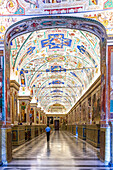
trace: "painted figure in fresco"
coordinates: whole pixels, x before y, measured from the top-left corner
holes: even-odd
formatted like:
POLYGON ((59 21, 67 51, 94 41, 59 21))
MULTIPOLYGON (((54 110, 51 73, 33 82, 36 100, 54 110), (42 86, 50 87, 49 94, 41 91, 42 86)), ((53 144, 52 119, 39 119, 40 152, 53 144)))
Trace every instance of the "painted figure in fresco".
POLYGON ((9 13, 13 13, 16 12, 17 8, 17 1, 15 0, 8 0, 6 4, 6 7, 9 13))
POLYGON ((25 80, 24 71, 22 69, 20 72, 21 84, 22 87, 25 86, 25 80))
POLYGON ((25 85, 25 81, 24 74, 21 74, 21 85, 25 85))
POLYGON ((98 0, 89 0, 89 5, 97 5, 98 4, 98 0))
POLYGON ((33 8, 39 8, 38 0, 24 0, 25 2, 30 3, 30 7, 33 8))
POLYGON ((25 102, 22 102, 21 109, 21 118, 22 122, 26 122, 26 115, 25 110, 26 106, 25 102))

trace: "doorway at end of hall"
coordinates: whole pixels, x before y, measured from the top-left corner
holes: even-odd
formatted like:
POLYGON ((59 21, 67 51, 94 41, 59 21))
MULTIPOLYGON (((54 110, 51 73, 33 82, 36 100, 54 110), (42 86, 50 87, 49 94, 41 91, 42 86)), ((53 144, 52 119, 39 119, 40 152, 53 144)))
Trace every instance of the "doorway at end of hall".
POLYGON ((54 124, 55 130, 59 130, 59 120, 54 120, 54 124))

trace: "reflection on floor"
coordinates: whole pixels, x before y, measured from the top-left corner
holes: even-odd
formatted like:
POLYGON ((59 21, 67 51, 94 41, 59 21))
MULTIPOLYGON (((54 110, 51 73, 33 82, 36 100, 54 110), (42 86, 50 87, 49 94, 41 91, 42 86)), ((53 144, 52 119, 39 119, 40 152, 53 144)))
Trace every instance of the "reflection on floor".
POLYGON ((0 167, 1 170, 52 170, 80 170, 84 170, 82 169, 91 170, 96 170, 111 169, 105 166, 98 158, 98 149, 96 149, 82 140, 77 139, 73 136, 67 132, 63 132, 63 131, 60 132, 56 131, 51 134, 49 143, 46 142, 46 134, 41 135, 43 136, 38 137, 31 141, 13 150, 13 161, 6 166, 0 167))

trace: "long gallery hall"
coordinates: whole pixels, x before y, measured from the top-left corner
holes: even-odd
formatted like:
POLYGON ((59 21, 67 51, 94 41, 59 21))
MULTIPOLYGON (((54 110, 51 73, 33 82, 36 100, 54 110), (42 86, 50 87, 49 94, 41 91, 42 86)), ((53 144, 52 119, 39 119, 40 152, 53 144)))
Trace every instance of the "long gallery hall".
POLYGON ((113 0, 23 0, 0 0, 0 170, 34 170, 38 169, 59 170, 84 169, 89 170, 108 169, 112 169, 113 165, 113 77, 113 0))

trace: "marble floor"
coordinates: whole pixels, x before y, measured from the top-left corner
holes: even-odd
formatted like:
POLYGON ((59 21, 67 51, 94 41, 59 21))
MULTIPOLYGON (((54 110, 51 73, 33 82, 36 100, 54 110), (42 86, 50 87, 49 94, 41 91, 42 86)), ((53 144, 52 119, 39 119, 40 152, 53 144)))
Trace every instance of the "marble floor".
POLYGON ((89 144, 86 143, 86 142, 76 138, 76 137, 71 134, 67 132, 59 131, 55 131, 51 133, 51 134, 49 143, 46 142, 46 135, 45 133, 38 137, 18 147, 13 150, 13 160, 7 165, 0 167, 0 170, 51 170, 85 170, 104 170, 111 169, 113 168, 106 167, 98 158, 99 153, 99 149, 96 149, 89 144))

